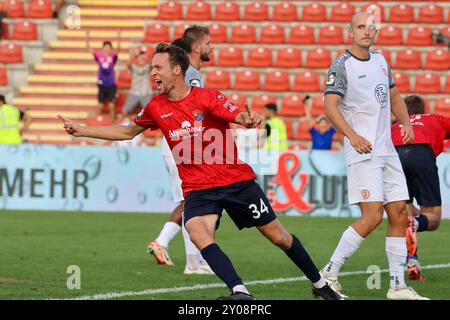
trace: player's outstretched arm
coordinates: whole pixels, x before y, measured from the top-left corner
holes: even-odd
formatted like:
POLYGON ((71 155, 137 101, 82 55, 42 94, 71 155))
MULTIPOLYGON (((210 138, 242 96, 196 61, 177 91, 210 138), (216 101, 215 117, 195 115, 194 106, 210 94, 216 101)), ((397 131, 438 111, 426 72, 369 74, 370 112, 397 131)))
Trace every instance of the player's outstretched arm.
POLYGON ((73 136, 78 137, 85 137, 101 139, 108 140, 130 140, 140 133, 146 130, 146 129, 136 125, 133 121, 130 125, 126 126, 119 125, 115 126, 82 126, 78 123, 75 122, 60 115, 57 116, 63 123, 64 128, 67 133, 73 136))
POLYGON ((396 87, 390 88, 390 93, 391 109, 398 121, 402 124, 401 131, 401 136, 404 144, 408 144, 414 142, 414 133, 410 121, 406 106, 403 99, 399 93, 396 87))
POLYGON ((325 94, 324 109, 325 113, 328 118, 337 130, 343 133, 349 140, 351 144, 356 151, 361 154, 366 153, 370 153, 372 150, 372 145, 368 140, 361 136, 356 133, 349 125, 343 116, 339 109, 339 104, 342 98, 338 95, 334 94, 325 94))

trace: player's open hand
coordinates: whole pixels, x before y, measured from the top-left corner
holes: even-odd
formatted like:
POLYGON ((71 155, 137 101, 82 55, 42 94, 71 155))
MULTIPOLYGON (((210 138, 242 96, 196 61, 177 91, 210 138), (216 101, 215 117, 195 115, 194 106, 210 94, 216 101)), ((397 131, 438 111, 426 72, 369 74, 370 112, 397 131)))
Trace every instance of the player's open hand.
POLYGON ((370 142, 368 140, 361 136, 357 134, 354 135, 356 136, 350 137, 349 138, 350 142, 354 149, 360 154, 369 154, 372 150, 372 146, 370 142))
POLYGON ((414 140, 414 133, 411 125, 408 121, 407 125, 405 125, 401 126, 400 131, 401 136, 404 144, 409 144, 413 142, 414 140))
POLYGON ((63 122, 63 125, 66 132, 67 133, 74 136, 78 137, 81 136, 80 127, 81 126, 77 123, 74 123, 72 120, 64 118, 64 117, 60 115, 56 116, 63 122))

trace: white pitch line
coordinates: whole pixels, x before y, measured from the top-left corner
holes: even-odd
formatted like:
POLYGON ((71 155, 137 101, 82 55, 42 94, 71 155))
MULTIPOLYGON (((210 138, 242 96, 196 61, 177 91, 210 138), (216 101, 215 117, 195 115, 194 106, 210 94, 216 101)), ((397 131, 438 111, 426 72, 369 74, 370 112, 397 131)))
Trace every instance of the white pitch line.
MULTIPOLYGON (((188 291, 205 289, 227 287, 222 283, 213 283, 209 284, 199 284, 187 287, 175 287, 169 288, 151 289, 135 292, 117 292, 101 294, 97 294, 92 296, 83 296, 72 298, 53 298, 50 300, 103 300, 136 296, 155 295, 188 291)), ((260 285, 264 285, 278 283, 283 283, 309 280, 304 276, 302 277, 280 278, 264 280, 257 280, 244 282, 246 286, 260 285)), ((445 264, 438 264, 421 266, 421 270, 428 269, 437 269, 450 268, 450 262, 445 264)), ((346 276, 350 276, 364 274, 368 274, 367 270, 361 270, 359 271, 353 271, 340 273, 338 277, 346 276)), ((383 269, 379 272, 386 273, 390 271, 387 269, 383 269)))

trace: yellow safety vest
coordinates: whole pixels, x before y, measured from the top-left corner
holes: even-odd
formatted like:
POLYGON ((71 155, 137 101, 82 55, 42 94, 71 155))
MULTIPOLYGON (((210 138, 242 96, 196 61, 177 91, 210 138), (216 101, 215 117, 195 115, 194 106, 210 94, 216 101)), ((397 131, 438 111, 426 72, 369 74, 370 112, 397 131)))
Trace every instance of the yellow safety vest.
POLYGON ((22 143, 20 132, 20 113, 18 109, 12 106, 7 104, 2 104, 4 105, 0 105, 0 144, 18 144, 22 143))
POLYGON ((266 149, 271 149, 286 150, 288 149, 287 138, 286 127, 283 121, 277 117, 272 118, 266 121, 269 126, 270 126, 271 130, 270 136, 266 140, 264 147, 266 149))

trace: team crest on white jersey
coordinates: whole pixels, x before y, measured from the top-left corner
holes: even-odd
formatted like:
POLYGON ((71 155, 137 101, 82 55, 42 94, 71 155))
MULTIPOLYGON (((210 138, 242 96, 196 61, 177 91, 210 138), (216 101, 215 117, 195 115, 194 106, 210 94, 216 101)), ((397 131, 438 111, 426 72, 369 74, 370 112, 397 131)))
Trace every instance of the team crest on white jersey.
POLYGON ((388 101, 388 90, 385 84, 378 84, 375 89, 374 92, 376 99, 382 108, 383 108, 387 107, 388 101))

